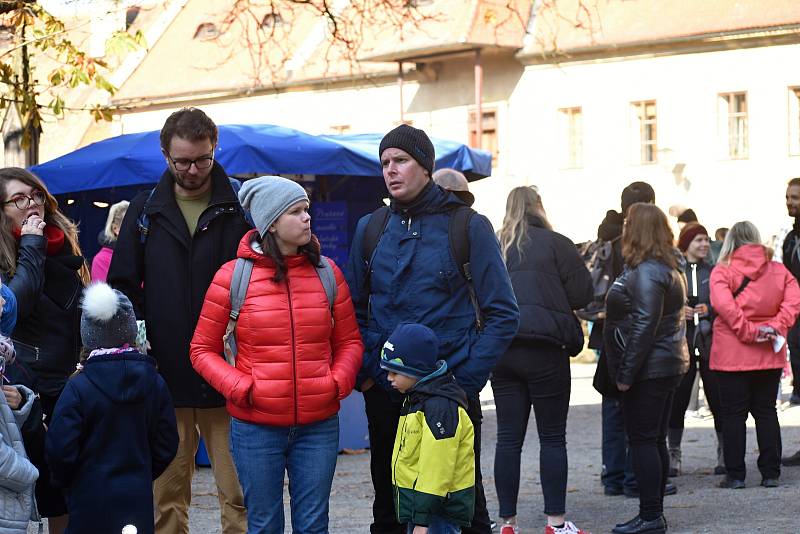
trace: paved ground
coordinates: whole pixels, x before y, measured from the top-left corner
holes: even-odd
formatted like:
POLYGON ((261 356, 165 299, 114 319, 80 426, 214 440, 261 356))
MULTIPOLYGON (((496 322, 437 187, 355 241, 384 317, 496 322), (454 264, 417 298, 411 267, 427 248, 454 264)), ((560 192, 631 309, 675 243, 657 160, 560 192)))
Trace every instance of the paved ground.
MULTIPOLYGON (((665 498, 665 512, 672 534, 717 532, 734 533, 755 532, 784 533, 800 533, 800 467, 784 468, 779 489, 766 489, 759 486, 760 476, 756 468, 756 441, 752 419, 748 424, 748 488, 744 490, 725 490, 714 487, 719 477, 710 474, 716 458, 713 426, 710 419, 688 417, 684 440, 684 474, 674 480, 680 489, 678 495, 665 498)), ((573 389, 567 436, 570 465, 567 502, 569 519, 595 533, 609 533, 615 523, 636 516, 638 501, 621 496, 606 497, 599 482, 600 463, 600 398, 591 387, 594 364, 573 364, 573 389)), ((369 477, 368 454, 356 455, 340 455, 332 492, 330 532, 335 533, 367 533, 371 515, 372 490, 369 477)), ((524 532, 543 532, 542 497, 538 474, 538 443, 534 424, 531 420, 523 456, 523 471, 519 505, 519 522, 524 532)), ((192 533, 219 533, 217 500, 209 469, 200 469, 195 479, 193 504, 190 515, 192 533)), ((496 430, 496 420, 489 389, 485 395, 483 450, 482 460, 490 514, 496 516, 497 504, 492 471, 496 430)), ((792 452, 800 448, 800 407, 779 410, 785 451, 792 452)), ((788 399, 788 390, 785 383, 783 399, 788 399)), ((287 492, 287 522, 289 517, 287 492)))
MULTIPOLYGON (((744 490, 725 490, 714 487, 719 477, 711 474, 715 459, 715 442, 711 419, 688 417, 686 423, 683 451, 685 474, 674 479, 679 488, 678 495, 665 498, 665 512, 672 534, 765 532, 800 534, 800 467, 784 468, 779 489, 766 489, 759 486, 760 476, 755 467, 757 448, 752 418, 748 423, 748 488, 744 490)), ((615 523, 631 518, 638 512, 638 501, 621 496, 609 497, 604 495, 599 481, 600 463, 600 397, 591 387, 594 364, 572 364, 573 387, 567 434, 570 463, 567 503, 569 519, 596 534, 610 532, 615 523)), ((367 533, 371 515, 372 490, 369 475, 369 458, 367 454, 340 455, 331 496, 330 532, 337 534, 367 533)), ((538 475, 538 444, 534 422, 531 420, 523 454, 523 469, 519 505, 519 523, 524 533, 543 531, 542 496, 538 475)), ((219 533, 218 503, 210 469, 198 469, 195 477, 190 521, 192 533, 219 533)), ((497 504, 492 471, 496 430, 496 419, 489 388, 484 393, 483 468, 490 513, 496 518, 497 504)), ((800 447, 800 408, 784 405, 779 412, 785 452, 793 452, 800 447)), ((784 384, 783 399, 788 399, 788 386, 784 384)), ((285 499, 288 520, 288 490, 285 499)))

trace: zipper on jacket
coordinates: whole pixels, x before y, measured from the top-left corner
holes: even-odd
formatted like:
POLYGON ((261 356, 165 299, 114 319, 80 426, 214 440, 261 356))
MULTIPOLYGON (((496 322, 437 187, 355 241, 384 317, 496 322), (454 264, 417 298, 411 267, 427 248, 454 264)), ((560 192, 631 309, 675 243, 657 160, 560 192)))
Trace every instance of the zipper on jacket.
POLYGON ((296 356, 295 329, 292 301, 292 294, 290 286, 288 272, 285 279, 286 283, 290 316, 291 338, 293 382, 294 398, 294 423, 295 425, 299 424, 298 416, 297 381, 296 356))

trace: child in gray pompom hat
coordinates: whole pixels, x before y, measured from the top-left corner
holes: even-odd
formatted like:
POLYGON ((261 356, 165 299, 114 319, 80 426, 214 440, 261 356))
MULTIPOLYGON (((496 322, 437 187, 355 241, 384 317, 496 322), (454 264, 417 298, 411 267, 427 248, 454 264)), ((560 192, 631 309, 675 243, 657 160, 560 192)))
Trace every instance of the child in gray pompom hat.
POLYGON ((292 180, 277 176, 263 176, 254 179, 248 180, 243 184, 238 194, 241 205, 245 210, 249 211, 260 236, 263 238, 272 224, 292 205, 302 200, 309 201, 306 191, 300 184, 292 180))

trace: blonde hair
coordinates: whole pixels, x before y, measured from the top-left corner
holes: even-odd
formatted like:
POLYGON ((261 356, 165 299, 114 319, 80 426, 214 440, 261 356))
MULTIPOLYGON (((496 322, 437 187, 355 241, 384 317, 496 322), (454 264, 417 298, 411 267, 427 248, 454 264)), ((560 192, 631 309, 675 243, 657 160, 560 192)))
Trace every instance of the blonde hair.
POLYGON ((108 242, 115 242, 117 238, 112 229, 115 224, 119 228, 125 215, 129 205, 128 201, 124 200, 112 205, 109 209, 109 211, 104 229, 104 236, 108 242))
MULTIPOLYGON (((755 225, 749 221, 741 221, 734 224, 729 230, 723 242, 720 252, 718 263, 722 263, 729 264, 732 256, 735 251, 742 246, 748 244, 754 244, 763 245, 760 233, 755 225)), ((764 247, 768 257, 772 257, 772 250, 765 246, 764 247)))
MULTIPOLYGON (((44 211, 43 218, 48 225, 52 225, 63 231, 66 243, 71 253, 82 257, 82 254, 78 239, 78 232, 77 225, 59 211, 56 199, 50 194, 45 185, 39 178, 25 169, 14 167, 0 168, 0 195, 5 199, 7 182, 11 180, 17 180, 35 189, 43 192, 45 196, 44 211)), ((18 252, 18 242, 12 233, 12 220, 5 215, 5 210, 0 209, 0 272, 10 276, 15 275, 18 252)), ((78 274, 84 285, 88 284, 90 277, 88 266, 83 262, 78 274)))
POLYGON ((537 189, 533 185, 514 188, 508 195, 505 214, 502 227, 499 232, 499 238, 502 254, 505 260, 508 261, 508 253, 512 246, 516 248, 519 255, 524 255, 521 246, 528 236, 527 216, 535 216, 539 218, 547 229, 552 229, 545 212, 537 189))

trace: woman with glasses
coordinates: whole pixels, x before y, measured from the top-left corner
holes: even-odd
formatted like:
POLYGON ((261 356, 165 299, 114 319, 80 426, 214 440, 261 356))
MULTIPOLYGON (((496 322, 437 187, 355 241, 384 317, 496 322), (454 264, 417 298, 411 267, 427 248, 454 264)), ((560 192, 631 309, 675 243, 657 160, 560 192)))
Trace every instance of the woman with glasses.
MULTIPOLYGON (((75 369, 81 344, 79 332, 80 311, 78 306, 82 289, 91 276, 81 253, 76 225, 58 210, 57 202, 40 179, 23 168, 0 168, 0 194, 3 200, 0 215, 0 272, 17 298, 18 320, 12 335, 18 359, 30 381, 25 385, 39 392, 46 426, 52 414, 55 404, 68 378, 75 369)), ((41 515, 48 518, 49 532, 61 533, 66 525, 66 509, 62 495, 49 484, 49 471, 44 463, 42 434, 35 439, 29 437, 25 444, 31 458, 41 474, 36 486, 37 503, 41 515)))

